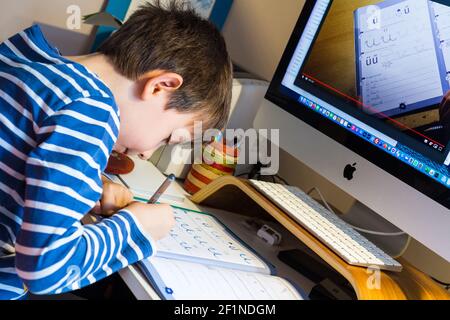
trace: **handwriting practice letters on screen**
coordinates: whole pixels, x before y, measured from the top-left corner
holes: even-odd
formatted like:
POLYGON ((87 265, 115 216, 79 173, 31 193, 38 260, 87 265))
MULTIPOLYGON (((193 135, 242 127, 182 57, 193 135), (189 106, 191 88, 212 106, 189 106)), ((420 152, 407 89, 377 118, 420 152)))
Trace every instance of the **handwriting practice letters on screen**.
MULTIPOLYGON (((441 10, 444 17, 449 12, 439 7, 433 8, 427 0, 407 0, 405 1, 386 1, 379 4, 380 8, 376 10, 371 7, 357 9, 355 18, 359 27, 358 43, 359 53, 360 91, 366 111, 370 113, 379 113, 412 105, 416 105, 417 108, 431 105, 438 102, 449 88, 449 83, 445 80, 446 75, 442 52, 437 40, 438 27, 432 17, 436 10, 441 10)), ((444 34, 448 37, 450 33, 448 20, 440 19, 444 34)))

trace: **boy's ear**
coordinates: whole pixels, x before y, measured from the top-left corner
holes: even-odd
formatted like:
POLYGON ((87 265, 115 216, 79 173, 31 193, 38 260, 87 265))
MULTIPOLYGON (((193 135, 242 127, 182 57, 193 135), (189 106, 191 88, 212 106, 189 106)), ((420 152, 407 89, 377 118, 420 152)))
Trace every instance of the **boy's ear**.
POLYGON ((143 80, 145 81, 144 84, 141 97, 143 100, 147 100, 150 98, 162 93, 170 93, 180 88, 183 83, 183 79, 182 76, 176 73, 168 72, 151 72, 146 75, 143 80))

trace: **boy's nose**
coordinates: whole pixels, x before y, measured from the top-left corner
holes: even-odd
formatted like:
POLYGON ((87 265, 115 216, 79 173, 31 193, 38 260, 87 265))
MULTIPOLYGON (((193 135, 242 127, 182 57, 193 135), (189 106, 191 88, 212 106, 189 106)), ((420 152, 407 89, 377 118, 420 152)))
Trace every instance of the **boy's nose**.
POLYGON ((118 144, 115 144, 113 148, 113 150, 119 153, 126 153, 126 150, 128 150, 124 147, 118 144))

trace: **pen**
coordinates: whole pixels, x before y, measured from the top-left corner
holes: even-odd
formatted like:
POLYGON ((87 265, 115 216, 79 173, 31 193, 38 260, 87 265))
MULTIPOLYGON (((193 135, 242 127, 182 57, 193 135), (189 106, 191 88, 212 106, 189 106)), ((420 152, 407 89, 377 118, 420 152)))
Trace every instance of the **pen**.
POLYGON ((147 201, 148 204, 152 204, 157 202, 160 197, 167 189, 170 185, 175 179, 175 175, 174 174, 170 174, 162 184, 156 191, 152 197, 147 201))
MULTIPOLYGON (((115 174, 115 175, 126 188, 130 189, 130 187, 129 186, 119 174, 115 174)), ((109 181, 114 182, 114 181, 108 174, 104 173, 102 173, 103 176, 109 180, 109 181)))

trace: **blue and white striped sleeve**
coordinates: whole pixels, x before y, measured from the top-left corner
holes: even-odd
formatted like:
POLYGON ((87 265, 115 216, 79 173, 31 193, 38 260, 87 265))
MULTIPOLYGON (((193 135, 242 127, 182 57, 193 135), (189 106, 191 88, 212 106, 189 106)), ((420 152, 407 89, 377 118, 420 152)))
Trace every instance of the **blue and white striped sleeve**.
POLYGON ((82 98, 65 107, 47 119, 40 127, 37 137, 37 146, 29 155, 26 165, 26 185, 23 222, 16 243, 16 271, 30 291, 36 294, 49 294, 66 292, 88 285, 155 253, 151 237, 145 233, 131 212, 124 210, 98 224, 83 226, 80 221, 86 213, 92 209, 102 193, 101 174, 118 134, 119 122, 117 116, 106 99, 82 98))

